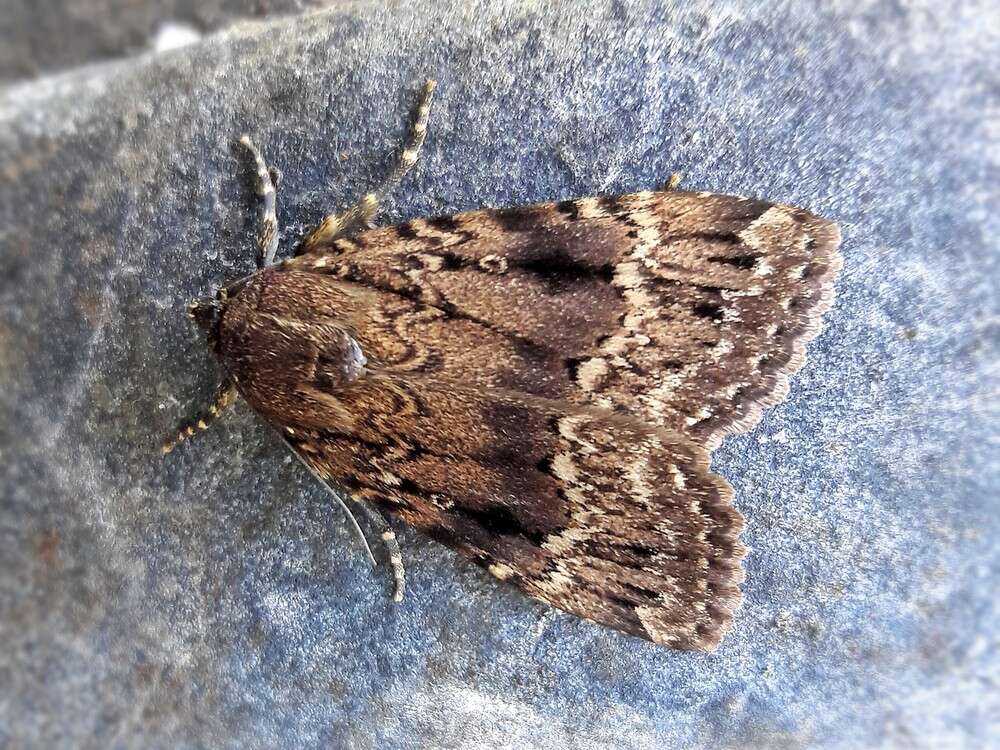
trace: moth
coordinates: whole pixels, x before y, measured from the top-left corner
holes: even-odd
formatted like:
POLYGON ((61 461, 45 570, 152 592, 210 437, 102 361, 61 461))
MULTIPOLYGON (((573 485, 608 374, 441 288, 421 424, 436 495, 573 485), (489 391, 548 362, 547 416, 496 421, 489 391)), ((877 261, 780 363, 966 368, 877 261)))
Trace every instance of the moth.
POLYGON ((536 599, 608 627, 673 648, 711 650, 719 644, 740 601, 743 519, 732 503, 732 487, 709 469, 710 453, 725 435, 750 429, 766 407, 782 401, 832 300, 834 278, 841 264, 836 225, 801 208, 747 198, 671 189, 469 212, 375 228, 369 226, 382 199, 416 161, 425 137, 434 82, 427 81, 397 166, 385 183, 342 214, 326 217, 286 260, 277 261, 276 193, 271 170, 247 136, 241 140, 256 165, 256 188, 261 200, 260 269, 188 307, 226 373, 212 407, 178 435, 187 438, 240 396, 277 430, 306 466, 332 490, 343 490, 382 530, 400 599, 405 581, 398 545, 383 512, 415 526, 536 599))

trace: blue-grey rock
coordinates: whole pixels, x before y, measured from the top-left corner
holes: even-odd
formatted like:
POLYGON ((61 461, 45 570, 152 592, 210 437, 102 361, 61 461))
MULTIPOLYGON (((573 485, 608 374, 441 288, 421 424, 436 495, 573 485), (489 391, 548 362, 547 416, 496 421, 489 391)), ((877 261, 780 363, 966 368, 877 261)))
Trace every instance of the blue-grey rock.
POLYGON ((621 2, 492 4, 447 0, 441 3, 349 4, 335 11, 235 28, 188 48, 9 87, 0 98, 0 745, 13 747, 706 748, 986 747, 1000 743, 998 620, 1000 512, 1000 199, 1000 13, 995 3, 621 2), (805 206, 841 222, 845 262, 835 306, 785 404, 771 410, 754 432, 725 440, 712 465, 732 482, 747 523, 745 604, 715 655, 672 652, 583 622, 532 601, 415 532, 400 530, 410 587, 402 605, 389 602, 386 571, 372 571, 333 502, 245 405, 165 459, 157 451, 174 426, 209 398, 220 373, 183 311, 188 300, 253 268, 254 199, 234 138, 249 132, 283 173, 278 208, 286 246, 327 211, 345 206, 386 171, 423 77, 438 79, 438 95, 423 159, 389 204, 382 220, 654 187, 676 170, 690 188, 755 195, 805 206))
POLYGON ((70 2, 39 2, 35 0, 4 0, 0 17, 0 85, 88 63, 170 46, 198 34, 217 30, 239 19, 286 14, 336 4, 338 0, 74 0, 70 2))

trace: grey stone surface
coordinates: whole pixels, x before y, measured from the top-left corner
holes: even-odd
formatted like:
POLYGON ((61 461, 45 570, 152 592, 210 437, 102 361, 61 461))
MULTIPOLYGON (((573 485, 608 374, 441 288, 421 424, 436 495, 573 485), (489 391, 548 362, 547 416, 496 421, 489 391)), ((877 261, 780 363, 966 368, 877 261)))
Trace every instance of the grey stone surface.
POLYGON ((141 52, 157 45, 158 35, 170 26, 184 26, 196 32, 215 31, 239 19, 288 14, 336 4, 341 0, 4 0, 0 6, 0 84, 7 83, 92 62, 103 61, 141 52))
POLYGON ((0 747, 357 747, 361 748, 986 747, 1000 742, 998 680, 1000 293, 998 10, 995 3, 708 3, 474 4, 455 1, 438 6, 358 4, 330 13, 241 27, 182 50, 8 88, 0 103, 0 747), (691 187, 764 196, 810 207, 842 223, 846 262, 835 307, 790 395, 753 433, 726 440, 713 463, 733 484, 748 521, 745 604, 716 655, 675 653, 585 623, 532 602, 415 532, 401 530, 411 589, 401 606, 388 601, 386 572, 372 573, 332 502, 248 408, 240 406, 212 430, 164 460, 159 441, 211 394, 219 372, 182 311, 187 300, 252 269, 253 195, 232 139, 251 132, 284 174, 279 211, 288 243, 331 208, 342 207, 386 170, 422 77, 436 76, 440 91, 424 159, 386 210, 383 220, 650 187, 679 170, 691 187))

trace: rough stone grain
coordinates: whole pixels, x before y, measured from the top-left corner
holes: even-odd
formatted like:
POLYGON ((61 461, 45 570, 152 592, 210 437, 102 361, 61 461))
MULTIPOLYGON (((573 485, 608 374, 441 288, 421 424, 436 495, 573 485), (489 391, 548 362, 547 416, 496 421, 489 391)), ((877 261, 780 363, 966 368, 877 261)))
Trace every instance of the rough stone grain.
POLYGON ((0 747, 699 748, 985 747, 1000 742, 998 682, 1000 291, 998 8, 989 2, 472 3, 449 0, 435 5, 356 3, 332 12, 237 27, 180 50, 8 87, 0 102, 0 747), (279 210, 285 243, 371 185, 388 167, 418 85, 427 74, 439 80, 438 99, 423 161, 390 203, 382 220, 653 187, 677 170, 692 188, 757 195, 807 206, 842 223, 846 261, 836 305, 789 397, 752 433, 725 441, 713 465, 731 480, 748 521, 746 602, 716 655, 676 653, 589 625, 528 600, 427 539, 400 531, 410 579, 406 601, 392 605, 385 570, 372 574, 339 510, 245 406, 166 459, 157 446, 212 391, 219 373, 183 311, 186 301, 252 268, 253 195, 234 138, 250 132, 283 173, 279 210))
POLYGON ((57 2, 33 0, 4 0, 0 12, 0 85, 90 63, 117 58, 166 45, 171 31, 190 36, 217 30, 237 20, 293 13, 336 4, 342 0, 61 0, 57 2))

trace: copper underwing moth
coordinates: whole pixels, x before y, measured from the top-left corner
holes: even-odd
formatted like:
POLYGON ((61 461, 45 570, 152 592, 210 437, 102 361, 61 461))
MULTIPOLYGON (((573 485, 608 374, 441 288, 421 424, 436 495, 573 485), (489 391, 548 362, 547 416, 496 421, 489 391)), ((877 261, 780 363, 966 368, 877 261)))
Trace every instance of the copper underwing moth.
POLYGON ((713 650, 724 634, 740 601, 743 517, 733 506, 731 485, 709 470, 709 455, 725 435, 753 428, 764 408, 782 401, 833 298, 833 280, 841 264, 837 226, 801 208, 741 197, 665 190, 501 209, 486 209, 372 229, 369 224, 382 198, 415 162, 424 139, 434 83, 424 86, 408 142, 387 182, 344 213, 325 218, 286 260, 277 261, 276 190, 268 166, 247 136, 241 140, 256 164, 256 189, 261 198, 260 270, 189 306, 226 374, 213 406, 163 449, 168 451, 240 396, 274 427, 317 478, 348 495, 382 530, 400 599, 404 577, 398 545, 382 511, 413 525, 536 599, 611 628, 673 648, 713 650))

